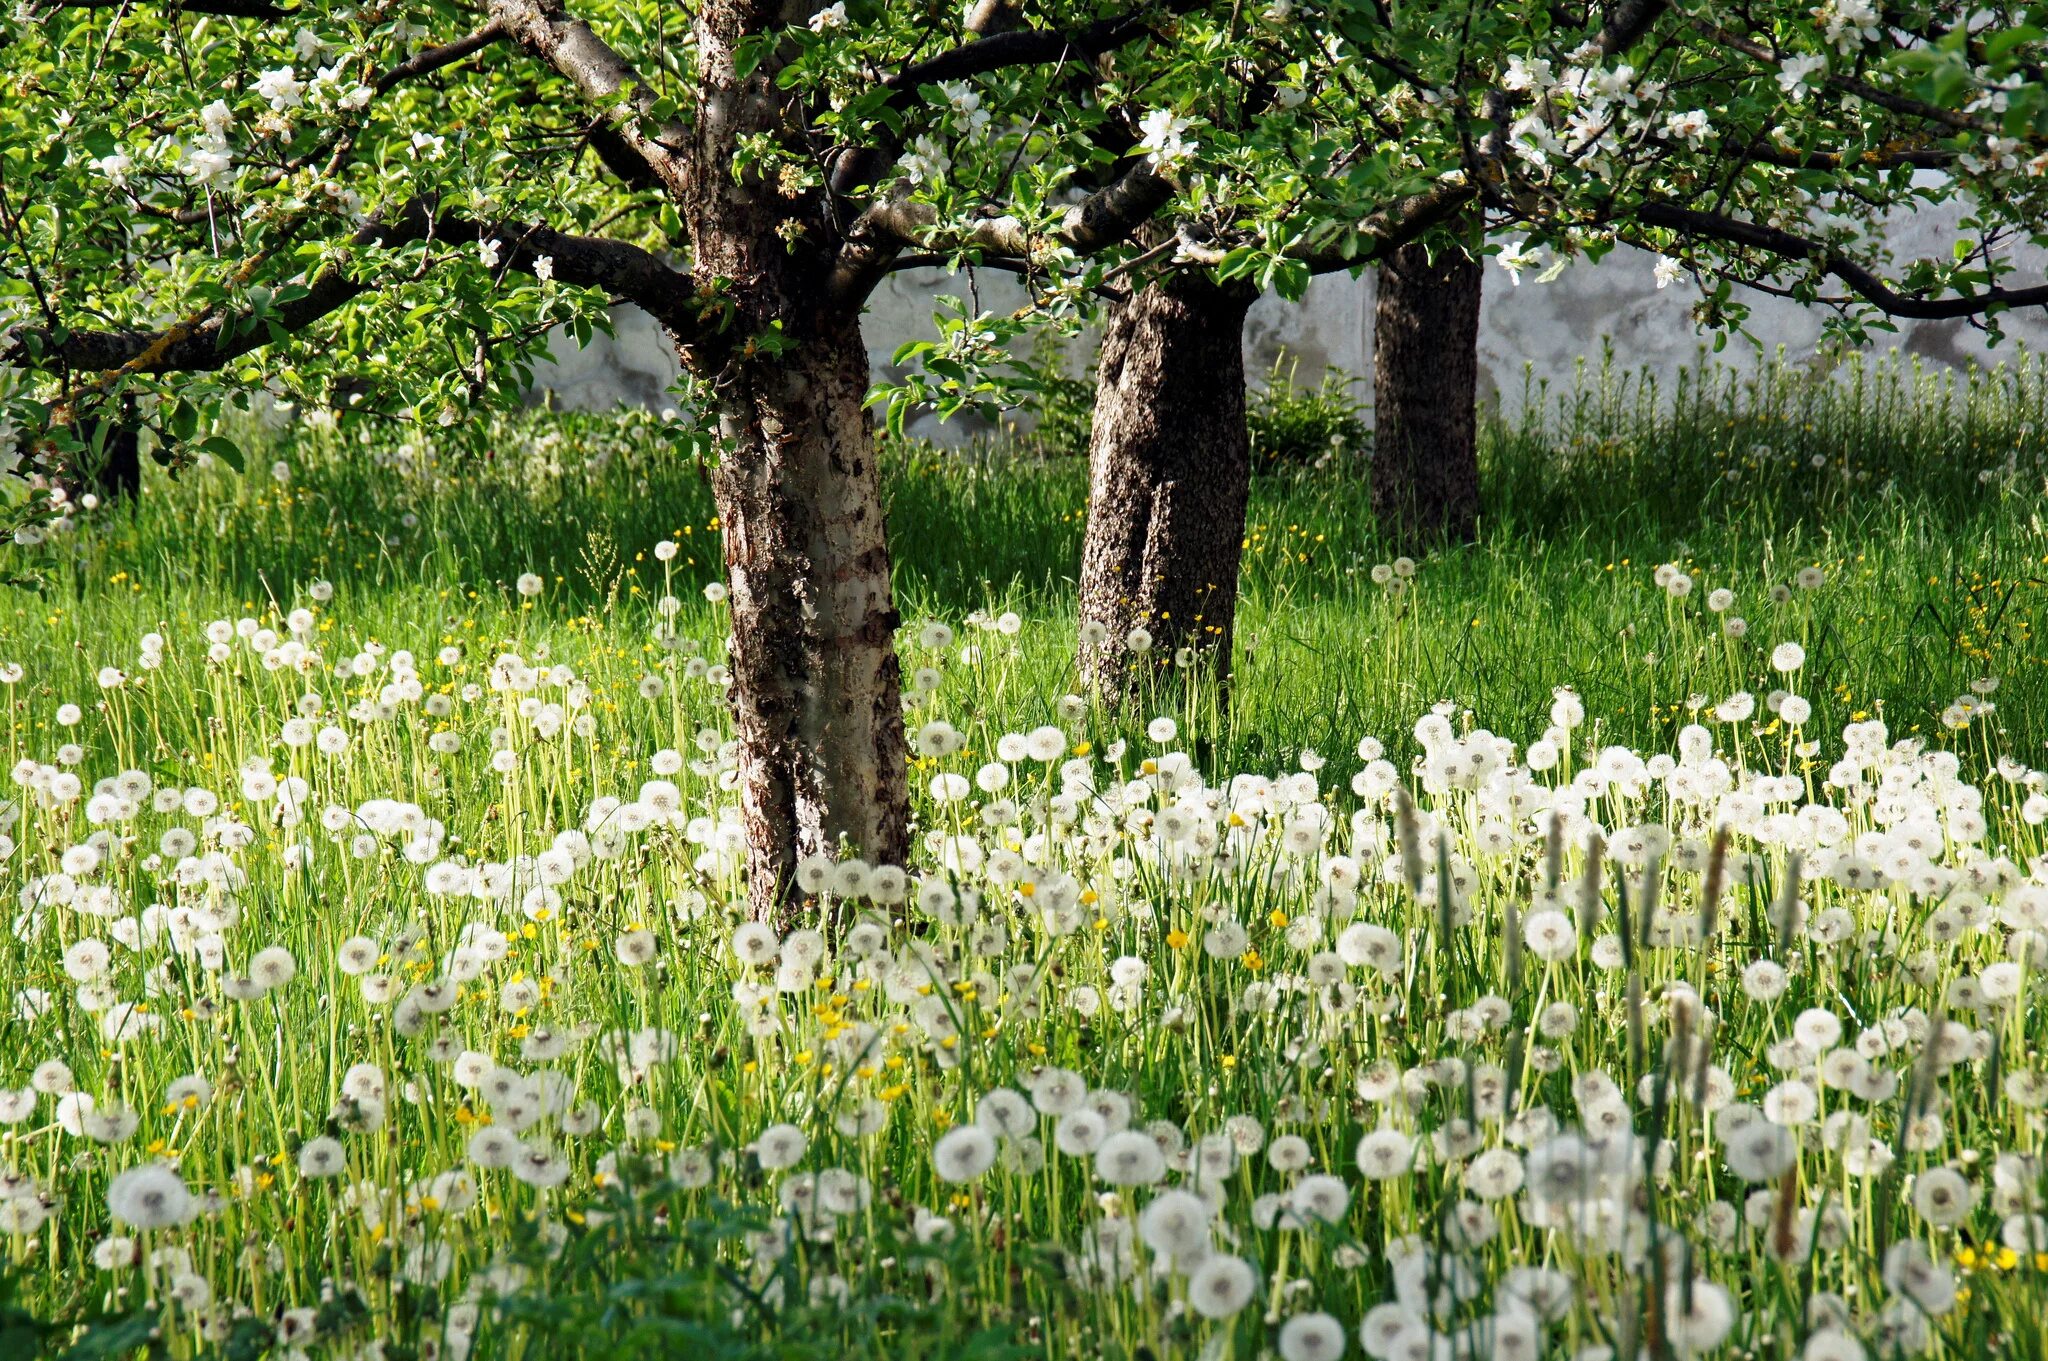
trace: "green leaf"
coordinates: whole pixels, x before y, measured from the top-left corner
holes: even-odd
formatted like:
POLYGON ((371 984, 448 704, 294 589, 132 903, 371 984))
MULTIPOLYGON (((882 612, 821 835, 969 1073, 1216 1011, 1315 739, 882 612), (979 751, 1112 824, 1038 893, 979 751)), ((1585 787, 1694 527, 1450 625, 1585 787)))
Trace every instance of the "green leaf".
POLYGON ((198 448, 221 460, 238 474, 246 472, 244 455, 235 443, 223 436, 213 435, 199 442, 198 448))
POLYGON ((772 49, 779 35, 770 33, 744 35, 735 45, 734 56, 735 78, 740 81, 747 80, 772 49))
POLYGON ((1275 261, 1269 279, 1269 286, 1282 297, 1290 301, 1299 301, 1304 294, 1312 276, 1309 266, 1304 262, 1290 258, 1283 258, 1275 261))
POLYGON ((2007 29, 1992 32, 1984 41, 1983 48, 1987 64, 1997 64, 2018 48, 2048 37, 2048 33, 2031 24, 2021 23, 2007 29))

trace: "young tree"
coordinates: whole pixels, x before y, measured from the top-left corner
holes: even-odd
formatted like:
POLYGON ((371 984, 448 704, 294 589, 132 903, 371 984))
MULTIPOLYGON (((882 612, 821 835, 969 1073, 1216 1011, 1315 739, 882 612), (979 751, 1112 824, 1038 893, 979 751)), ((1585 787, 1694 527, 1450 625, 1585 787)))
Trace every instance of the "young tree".
POLYGON ((78 460, 111 403, 140 399, 167 448, 234 454, 212 423, 255 390, 318 401, 346 376, 389 419, 452 426, 479 402, 515 397, 549 326, 567 321, 585 335, 612 301, 646 309, 673 339, 718 463, 714 481, 734 616, 732 671, 755 908, 782 911, 804 855, 848 852, 899 863, 909 851, 905 748, 891 583, 859 315, 877 281, 906 262, 985 254, 1032 275, 1114 244, 1174 195, 1156 159, 1101 151, 1097 131, 1141 106, 1138 91, 1187 91, 1231 45, 1230 8, 1176 0, 1134 7, 980 5, 972 15, 870 4, 703 0, 683 13, 655 4, 592 4, 588 19, 555 0, 273 5, 266 0, 196 0, 181 4, 19 6, 1 24, 9 61, 0 120, 0 285, 10 306, 0 359, 40 375, 11 408, 20 442, 46 465, 78 460))

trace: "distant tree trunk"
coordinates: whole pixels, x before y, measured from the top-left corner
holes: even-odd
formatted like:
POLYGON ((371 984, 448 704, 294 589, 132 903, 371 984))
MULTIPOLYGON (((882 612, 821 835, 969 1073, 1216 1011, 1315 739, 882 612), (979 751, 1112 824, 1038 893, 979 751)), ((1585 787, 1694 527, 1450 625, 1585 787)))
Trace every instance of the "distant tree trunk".
POLYGON ((1080 589, 1080 664, 1084 682, 1110 702, 1120 702, 1139 668, 1168 665, 1182 647, 1195 649, 1202 664, 1228 679, 1250 472, 1242 343, 1245 318, 1255 292, 1239 285, 1219 286, 1191 271, 1168 276, 1109 309, 1101 352, 1098 392, 1091 435, 1091 487, 1080 589), (1127 641, 1134 627, 1151 633, 1151 649, 1133 656, 1127 641))
POLYGON ((74 499, 94 495, 102 505, 111 505, 133 498, 139 493, 141 475, 140 420, 133 398, 123 398, 100 404, 97 417, 82 429, 89 446, 75 456, 60 474, 60 482, 74 499), (89 445, 96 440, 100 443, 97 451, 89 445))
POLYGON ((1404 548, 1419 549, 1447 541, 1468 541, 1475 536, 1481 501, 1476 444, 1477 346, 1482 274, 1479 262, 1452 247, 1440 247, 1433 263, 1421 242, 1400 247, 1379 266, 1375 330, 1375 396, 1371 499, 1378 523, 1404 548))

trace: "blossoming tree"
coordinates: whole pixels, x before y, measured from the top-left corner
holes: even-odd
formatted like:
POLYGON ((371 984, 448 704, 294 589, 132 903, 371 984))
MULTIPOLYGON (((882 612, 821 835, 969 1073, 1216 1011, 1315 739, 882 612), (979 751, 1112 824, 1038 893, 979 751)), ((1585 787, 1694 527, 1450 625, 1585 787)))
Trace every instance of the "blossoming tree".
POLYGON ((340 397, 389 420, 453 425, 484 401, 517 399, 548 329, 565 323, 585 337, 617 300, 642 306, 674 341, 712 452, 734 621, 731 662, 757 908, 786 903, 802 855, 849 847, 879 862, 901 862, 909 835, 896 627, 859 317, 868 294, 891 269, 971 252, 1030 275, 1115 244, 1174 197, 1157 158, 1127 153, 1153 88, 1186 92, 1227 79, 1246 40, 1224 4, 978 6, 970 13, 873 5, 708 0, 687 9, 607 2, 576 13, 560 0, 276 6, 265 0, 195 0, 180 4, 26 6, 0 21, 8 62, 0 121, 0 361, 37 375, 9 405, 15 440, 57 473, 107 459, 143 420, 166 451, 236 457, 216 418, 260 389, 317 403, 340 397))
MULTIPOLYGON (((1501 154, 1501 133, 1485 120, 1499 113, 1514 71, 1574 49, 1589 69, 1638 45, 1667 8, 1659 2, 1577 7, 1567 16, 1545 6, 1303 8, 1278 0, 1264 10, 1266 63, 1229 119, 1233 133, 1263 104, 1291 111, 1258 121, 1258 157, 1201 163, 1203 213, 1150 233, 1158 266, 1107 309, 1091 450, 1091 504, 1081 577, 1081 670, 1098 694, 1119 695, 1139 654, 1161 664, 1190 650, 1227 670, 1250 482, 1241 340, 1247 309, 1262 287, 1297 296, 1315 274, 1378 266, 1381 282, 1374 509, 1382 521, 1466 534, 1477 509, 1477 475, 1454 452, 1473 448, 1479 242, 1487 212, 1477 189, 1501 154)), ((1199 132, 1177 123, 1158 159, 1217 129, 1216 115, 1199 132)))
MULTIPOLYGON (((1698 280, 1702 325, 1735 328, 1748 316, 1741 295, 1753 289, 1826 308, 1835 331, 1856 339, 1895 316, 1972 318, 1994 327, 1999 312, 2048 301, 2048 289, 2011 286, 2016 242, 2040 236, 2048 106, 2033 78, 2043 39, 2017 15, 1988 12, 1967 32, 1935 5, 1878 18, 1858 1, 1764 8, 1648 1, 1608 6, 1421 6, 1320 13, 1274 78, 1297 117, 1265 124, 1270 157, 1250 173, 1210 170, 1207 218, 1181 222, 1172 254, 1142 289, 1108 307, 1092 453, 1094 481, 1082 579, 1082 667, 1101 691, 1117 692, 1134 662, 1126 641, 1137 628, 1156 662, 1192 647, 1227 665, 1249 470, 1240 344, 1249 280, 1295 292, 1315 273, 1376 266, 1374 513, 1398 540, 1416 548, 1473 535, 1481 508, 1475 420, 1481 261, 1491 252, 1516 281, 1628 243, 1658 253, 1657 281, 1698 280), (1881 229, 1891 214, 1960 196, 1975 206, 1949 259, 1894 262, 1881 229)), ((1301 15, 1283 1, 1267 12, 1279 32, 1301 15)))

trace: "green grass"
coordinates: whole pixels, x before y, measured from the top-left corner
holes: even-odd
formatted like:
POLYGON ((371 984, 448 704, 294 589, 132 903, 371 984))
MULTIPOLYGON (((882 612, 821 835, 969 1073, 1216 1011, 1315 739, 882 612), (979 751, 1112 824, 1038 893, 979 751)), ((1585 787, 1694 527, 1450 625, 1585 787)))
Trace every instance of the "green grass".
POLYGON ((1485 439, 1489 515, 1477 544, 1421 561, 1404 589, 1375 582, 1391 555, 1364 512, 1361 453, 1256 482, 1232 706, 1191 685, 1149 696, 1134 714, 1066 704, 1086 470, 1028 441, 998 450, 888 452, 888 494, 910 666, 931 666, 912 729, 952 724, 961 749, 918 759, 913 873, 973 893, 980 918, 846 893, 868 936, 788 973, 735 956, 745 895, 718 837, 736 818, 715 664, 727 626, 702 471, 660 446, 644 418, 551 418, 494 431, 491 457, 394 446, 383 433, 278 441, 284 480, 201 469, 8 564, 43 587, 0 594, 0 679, 11 784, 0 793, 0 1355, 1296 1357, 1326 1313, 1348 1336, 1448 1268, 1445 1211, 1479 1192, 1460 1155, 1366 1177, 1353 1154, 1363 1135, 1556 1152, 1541 1130, 1506 1128, 1501 1102, 1571 1126, 1614 1119, 1673 1150, 1668 1173, 1640 1178, 1622 1149, 1594 1188, 1641 1215, 1616 1244, 1568 1232, 1516 1196, 1466 1253, 1475 1293, 1436 1327, 1514 1326, 1509 1272, 1560 1272, 1572 1298, 1538 1328, 1544 1356, 1641 1342, 1654 1356, 1696 1297, 1734 1307, 1703 1353, 1794 1355, 1838 1302, 1872 1356, 2038 1357, 2048 1314, 2048 1246, 2013 1216, 2043 1201, 2043 380, 2032 366, 1965 384, 1890 369, 1827 387, 1783 371, 1676 392, 1593 374, 1485 439), (1129 1187, 1055 1147, 1054 1120, 967 1184, 933 1163, 944 1133, 1048 1064, 1122 1097, 1136 1127, 1233 1136, 1205 1249, 1252 1263, 1256 1301, 1228 1318, 1190 1312, 1192 1258, 1107 1282, 1087 1246, 1119 1233, 1183 1173, 1129 1187), (1697 1044, 1711 1014, 1712 1101, 1766 1105, 1821 1056, 1784 1047, 1823 1010, 1894 1090, 1810 1089, 1831 1125, 1749 1168, 1731 1120, 1700 1108, 1697 1044), (583 829, 597 849, 546 885, 530 862, 505 901, 438 892, 426 867, 519 863, 583 829), (129 1230, 116 1176, 173 1163, 211 1201, 185 1223, 129 1230), (1587 718, 1526 784, 1480 731, 1533 744, 1581 696, 1587 718), (486 1125, 551 1149, 560 1183, 482 1164, 486 1125), (1798 728, 1711 707, 1739 691, 1794 690, 1813 705, 1798 728), (1304 1172, 1340 1177, 1341 1211, 1276 1225, 1304 1172), (1688 757, 1707 798, 1636 773, 1621 748, 1688 757), (301 621, 310 664, 272 669, 247 636, 301 621), (1954 1225, 1916 1209, 1917 1193, 1955 1171, 1975 1194, 1954 1225), (1008 741, 1055 724, 1074 766, 1007 755, 1008 741), (827 1235, 790 1207, 836 1185, 849 1197, 827 1235), (510 1070, 504 1095, 458 1081, 460 1050, 510 1070), (209 800, 117 807, 118 786, 208 790, 209 800), (505 690, 500 654, 574 674, 505 690), (1802 803, 1841 810, 1840 837, 1774 814, 1802 803), (76 1132, 80 1092, 134 1127, 76 1132), (288 950, 296 976, 266 990, 236 981, 288 950), (1371 964, 1355 931, 1384 927, 1399 970, 1371 964), (800 1128, 808 1148, 778 1167, 770 1127, 800 1128), (1010 783, 941 801, 936 776, 1010 783), (1880 714, 1897 746, 1840 736, 1880 714), (1951 1020, 1969 1048, 1930 1050, 1929 1028, 1951 1020), (1759 802, 1728 804, 1714 781, 1740 775, 1759 802), (610 1035, 660 1035, 622 1066, 610 1035), (1853 745, 1868 782, 1828 783, 1853 745), (1659 588, 1666 563, 1694 583, 1682 599, 1659 588), (306 781, 284 815, 270 777, 306 781))
MULTIPOLYGON (((1371 583, 1370 568, 1392 557, 1366 514, 1357 455, 1326 471, 1262 476, 1255 485, 1240 618, 1239 703, 1216 739, 1218 760, 1253 763, 1354 730, 1398 727, 1427 704, 1452 699, 1507 732, 1533 737, 1555 684, 1575 684, 1616 742, 1667 742, 1696 696, 1712 700, 1762 678, 1762 654, 1789 637, 1808 646, 1817 719, 1831 728, 1880 706, 1900 732, 1931 732, 1945 706, 1986 675, 2011 684, 1996 697, 2006 746, 2029 753, 2048 741, 2048 716, 2033 699, 2048 647, 2038 635, 2048 603, 2048 536, 2039 509, 2048 452, 2048 380, 2030 359, 2013 371, 1966 380, 1880 368, 1820 384, 1778 366, 1749 381, 1690 379, 1672 398, 1642 380, 1593 369, 1575 392, 1535 396, 1530 416, 1486 431, 1487 528, 1479 545, 1434 556, 1400 598, 1371 583), (1724 641, 1705 600, 1714 587, 1733 589, 1748 639, 1724 641), (1676 561, 1698 584, 1682 603, 1651 589, 1656 566, 1676 561), (1779 604, 1769 594, 1810 565, 1825 571, 1827 587, 1779 604)), ((661 579, 650 546, 672 534, 685 546, 673 576, 694 588, 718 572, 715 520, 703 469, 663 448, 643 420, 576 417, 506 426, 488 458, 312 439, 284 450, 292 480, 282 488, 262 473, 193 475, 47 556, 48 596, 0 598, 48 684, 85 677, 81 638, 135 636, 160 623, 284 602, 315 577, 331 578, 365 622, 394 625, 432 611, 488 631, 520 572, 538 571, 552 583, 542 618, 554 622, 649 597, 661 579)), ((1027 444, 995 450, 897 449, 889 460, 890 517, 903 615, 956 621, 974 609, 1021 614, 1022 683, 991 722, 1035 722, 1071 688, 1072 597, 1087 495, 1084 466, 1027 444)))

